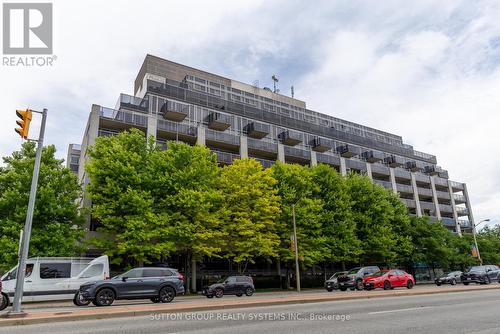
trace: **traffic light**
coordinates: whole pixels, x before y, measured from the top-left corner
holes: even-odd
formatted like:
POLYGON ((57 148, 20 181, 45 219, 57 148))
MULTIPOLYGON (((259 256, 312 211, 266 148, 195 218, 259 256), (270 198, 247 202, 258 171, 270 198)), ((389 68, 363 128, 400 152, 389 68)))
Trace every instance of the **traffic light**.
POLYGON ((16 123, 21 127, 19 128, 15 128, 15 130, 22 138, 27 139, 28 137, 30 123, 32 119, 32 110, 28 109, 24 110, 16 110, 16 115, 22 120, 17 120, 16 123))

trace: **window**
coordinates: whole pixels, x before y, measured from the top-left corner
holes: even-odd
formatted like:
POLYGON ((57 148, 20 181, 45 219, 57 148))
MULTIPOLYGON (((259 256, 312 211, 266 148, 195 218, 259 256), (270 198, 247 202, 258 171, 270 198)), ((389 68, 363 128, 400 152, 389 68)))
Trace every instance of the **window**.
MULTIPOLYGON (((17 267, 11 271, 6 277, 5 279, 6 281, 9 280, 16 279, 17 277, 17 267)), ((25 278, 30 277, 32 273, 34 265, 32 264, 27 264, 26 267, 25 278)))
POLYGON ((133 269, 127 272, 120 276, 124 277, 133 278, 138 278, 142 277, 142 275, 143 269, 133 269))
POLYGON ((234 277, 230 277, 225 281, 228 283, 234 283, 236 282, 236 278, 234 277))
POLYGON ((89 267, 83 271, 81 276, 79 277, 82 278, 88 278, 98 276, 102 274, 104 269, 104 265, 101 263, 97 264, 95 264, 89 267))
POLYGON ((40 263, 40 278, 43 279, 70 278, 71 276, 71 263, 40 263))
POLYGON ((151 268, 149 269, 143 269, 143 272, 142 277, 159 277, 172 276, 172 274, 169 270, 158 268, 151 268))

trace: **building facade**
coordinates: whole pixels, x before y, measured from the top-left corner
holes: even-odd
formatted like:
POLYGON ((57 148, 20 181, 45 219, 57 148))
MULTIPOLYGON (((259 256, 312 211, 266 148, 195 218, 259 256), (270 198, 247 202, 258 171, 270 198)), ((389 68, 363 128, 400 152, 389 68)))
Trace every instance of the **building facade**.
MULTIPOLYGON (((398 194, 411 213, 418 216, 426 215, 442 221, 445 226, 457 233, 472 229, 473 217, 466 184, 449 180, 447 171, 438 166, 435 156, 414 150, 412 146, 404 143, 402 137, 330 116, 308 109, 304 101, 275 93, 269 89, 253 86, 153 56, 147 55, 135 81, 134 96, 121 94, 114 109, 93 104, 85 131, 81 146, 70 146, 68 153, 68 166, 75 170, 75 161, 78 160, 78 175, 84 186, 89 182, 83 167, 86 160, 86 149, 100 136, 110 136, 131 128, 140 129, 149 136, 154 136, 159 145, 165 145, 168 140, 176 140, 192 144, 204 145, 214 151, 220 164, 230 164, 235 159, 248 157, 257 159, 267 168, 277 161, 315 166, 318 162, 330 165, 343 175, 354 172, 366 174, 374 182, 398 194)), ((96 224, 89 218, 89 230, 94 232, 96 224)), ((90 206, 88 199, 84 198, 82 205, 90 206)))

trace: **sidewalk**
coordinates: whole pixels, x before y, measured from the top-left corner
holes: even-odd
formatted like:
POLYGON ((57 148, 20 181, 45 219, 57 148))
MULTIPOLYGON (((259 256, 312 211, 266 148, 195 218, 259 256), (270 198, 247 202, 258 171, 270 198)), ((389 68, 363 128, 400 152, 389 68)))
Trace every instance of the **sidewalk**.
POLYGON ((75 309, 52 311, 35 311, 26 309, 27 315, 22 318, 5 318, 5 312, 0 317, 0 327, 6 326, 81 320, 92 320, 108 318, 144 316, 159 313, 172 313, 221 310, 265 306, 322 302, 373 298, 407 296, 461 292, 500 289, 500 283, 484 286, 472 286, 444 287, 427 286, 410 290, 404 289, 386 291, 382 290, 371 291, 323 292, 314 292, 299 294, 288 293, 282 294, 267 293, 263 296, 237 298, 225 297, 218 299, 190 298, 180 302, 176 300, 169 304, 150 304, 120 305, 109 307, 95 307, 91 306, 75 309))

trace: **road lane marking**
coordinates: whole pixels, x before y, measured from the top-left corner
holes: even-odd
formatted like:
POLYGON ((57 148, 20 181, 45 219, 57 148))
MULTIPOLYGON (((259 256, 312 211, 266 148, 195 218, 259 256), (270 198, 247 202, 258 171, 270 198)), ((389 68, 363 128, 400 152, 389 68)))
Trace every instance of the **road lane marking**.
POLYGON ((393 313, 409 311, 420 310, 424 309, 433 308, 430 306, 422 306, 424 307, 420 307, 401 309, 391 310, 372 312, 367 313, 370 315, 382 314, 389 313, 393 313))

